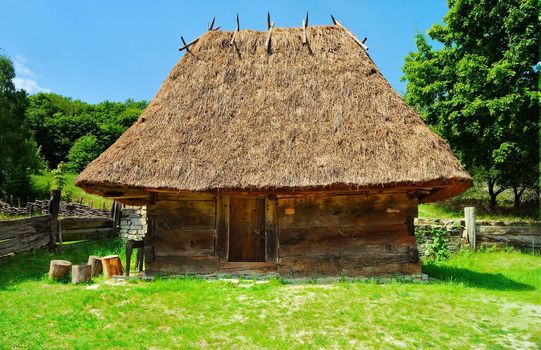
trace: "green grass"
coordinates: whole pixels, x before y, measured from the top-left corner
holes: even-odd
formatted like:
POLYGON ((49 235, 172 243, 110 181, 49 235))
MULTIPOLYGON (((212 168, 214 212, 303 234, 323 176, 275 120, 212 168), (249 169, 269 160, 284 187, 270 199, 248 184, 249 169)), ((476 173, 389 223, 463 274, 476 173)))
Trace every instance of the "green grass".
MULTIPOLYGON (((88 205, 92 204, 93 207, 98 208, 104 207, 108 209, 111 205, 111 201, 100 196, 89 194, 80 188, 75 186, 74 182, 78 174, 66 174, 66 184, 62 193, 62 198, 65 200, 69 199, 72 201, 78 201, 82 198, 84 204, 88 205)), ((36 195, 40 198, 48 198, 50 195, 50 190, 52 179, 52 174, 49 172, 43 172, 40 174, 32 176, 32 186, 36 195)))
POLYGON ((254 348, 302 349, 323 348, 410 348, 471 349, 539 348, 541 341, 541 256, 512 252, 498 252, 462 253, 443 263, 425 264, 424 271, 434 278, 430 283, 409 283, 396 280, 385 283, 374 281, 339 282, 332 284, 290 284, 275 280, 263 284, 252 281, 208 281, 196 278, 162 279, 149 282, 134 282, 123 285, 107 285, 99 278, 90 290, 87 285, 73 285, 49 282, 44 279, 50 258, 65 258, 77 263, 84 262, 89 254, 123 253, 117 240, 100 242, 82 242, 64 246, 61 252, 55 255, 39 252, 13 257, 1 262, 0 287, 0 348, 86 349, 103 348, 120 349, 221 348, 225 349, 254 348))

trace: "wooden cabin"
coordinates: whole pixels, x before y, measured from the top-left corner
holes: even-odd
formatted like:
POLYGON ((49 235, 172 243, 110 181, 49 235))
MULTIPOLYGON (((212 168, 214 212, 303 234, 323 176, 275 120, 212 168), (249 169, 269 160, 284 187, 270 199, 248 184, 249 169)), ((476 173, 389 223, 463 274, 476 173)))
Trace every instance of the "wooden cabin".
POLYGON ((126 203, 147 205, 148 231, 145 238, 145 269, 148 274, 210 274, 277 273, 284 277, 413 275, 421 273, 413 224, 418 204, 450 198, 470 187, 472 181, 445 141, 428 128, 417 114, 409 108, 383 77, 360 42, 344 27, 337 23, 332 26, 297 28, 275 28, 266 32, 243 30, 234 32, 210 30, 188 47, 189 51, 178 62, 138 121, 79 175, 77 185, 90 192, 126 203))

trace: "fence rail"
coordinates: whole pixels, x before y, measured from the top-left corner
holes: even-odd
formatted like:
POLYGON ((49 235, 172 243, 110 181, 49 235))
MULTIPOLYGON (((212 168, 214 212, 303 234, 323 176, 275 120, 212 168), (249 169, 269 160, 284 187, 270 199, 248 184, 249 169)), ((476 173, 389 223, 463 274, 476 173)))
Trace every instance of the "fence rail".
POLYGON ((6 255, 43 247, 48 245, 50 241, 51 225, 52 218, 49 214, 45 216, 42 216, 16 220, 6 221, 0 221, 0 257, 6 255))

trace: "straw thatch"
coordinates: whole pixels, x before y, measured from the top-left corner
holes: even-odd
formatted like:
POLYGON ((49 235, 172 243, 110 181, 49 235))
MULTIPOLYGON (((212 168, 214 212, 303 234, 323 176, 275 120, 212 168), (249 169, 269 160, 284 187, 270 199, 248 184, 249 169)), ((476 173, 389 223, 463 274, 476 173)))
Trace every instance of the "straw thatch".
POLYGON ((441 199, 458 193, 471 186, 471 180, 444 140, 431 131, 390 86, 362 48, 338 25, 307 28, 308 44, 302 45, 303 32, 301 28, 273 29, 269 51, 265 44, 269 33, 245 30, 237 32, 234 45, 230 45, 233 33, 214 31, 204 34, 178 62, 138 122, 123 134, 118 141, 87 167, 77 179, 77 184, 90 192, 103 193, 100 186, 181 191, 278 190, 315 190, 405 187, 443 188, 433 199, 441 199))

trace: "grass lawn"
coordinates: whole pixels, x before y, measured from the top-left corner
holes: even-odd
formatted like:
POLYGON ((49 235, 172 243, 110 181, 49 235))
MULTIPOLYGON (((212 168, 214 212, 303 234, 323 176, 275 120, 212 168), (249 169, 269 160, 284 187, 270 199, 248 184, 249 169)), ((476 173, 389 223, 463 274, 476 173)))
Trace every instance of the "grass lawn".
POLYGON ((66 258, 75 263, 84 262, 89 254, 121 253, 120 245, 115 241, 67 244, 55 255, 39 252, 9 258, 0 262, 0 348, 87 349, 120 349, 221 348, 227 349, 262 348, 304 349, 319 348, 369 348, 506 349, 535 349, 541 346, 541 256, 512 252, 482 252, 474 254, 462 253, 443 263, 425 265, 424 270, 433 280, 429 283, 391 281, 383 284, 373 281, 290 284, 275 280, 265 283, 250 281, 209 281, 193 278, 130 282, 126 285, 106 285, 99 279, 92 285, 73 285, 49 282, 44 279, 50 258, 66 258))

